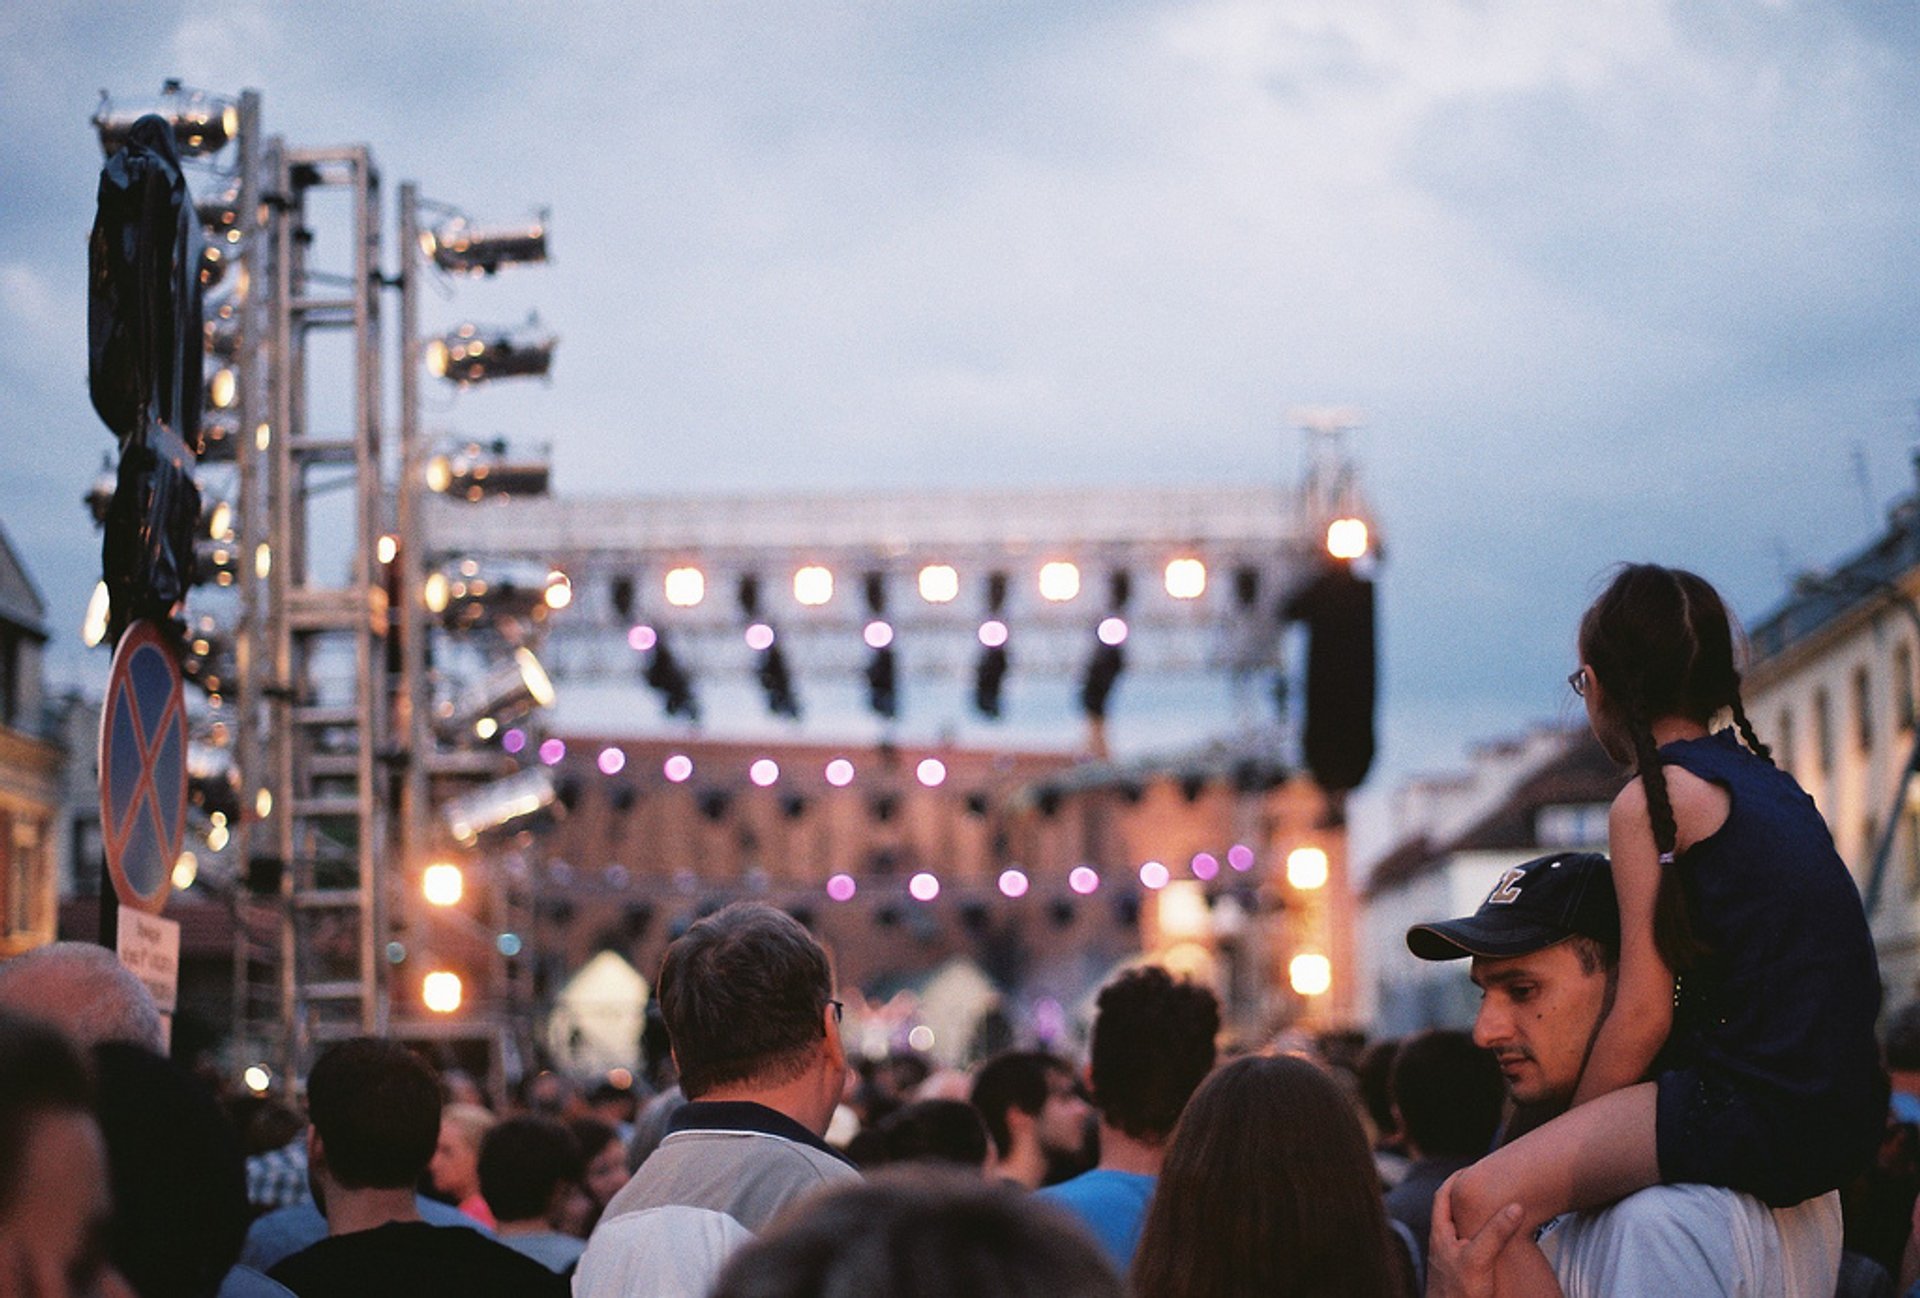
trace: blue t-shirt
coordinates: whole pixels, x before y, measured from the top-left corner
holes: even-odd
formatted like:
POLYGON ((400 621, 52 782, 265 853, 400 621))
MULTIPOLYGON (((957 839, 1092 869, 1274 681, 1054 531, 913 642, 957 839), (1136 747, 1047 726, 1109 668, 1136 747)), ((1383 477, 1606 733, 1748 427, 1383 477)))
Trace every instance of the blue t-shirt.
POLYGON ((1156 1180, 1153 1176, 1097 1168, 1062 1183, 1037 1191, 1035 1197, 1066 1209, 1083 1221, 1124 1278, 1137 1248, 1156 1180))

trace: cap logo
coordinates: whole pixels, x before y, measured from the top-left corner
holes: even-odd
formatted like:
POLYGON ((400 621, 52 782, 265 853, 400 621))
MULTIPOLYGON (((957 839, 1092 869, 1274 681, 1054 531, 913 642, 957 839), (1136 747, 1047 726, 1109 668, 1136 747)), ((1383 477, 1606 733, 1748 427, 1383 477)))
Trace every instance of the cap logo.
POLYGON ((1504 872, 1487 898, 1485 904, 1490 905, 1501 905, 1512 904, 1521 897, 1520 885, 1527 875, 1524 867, 1511 867, 1504 872))

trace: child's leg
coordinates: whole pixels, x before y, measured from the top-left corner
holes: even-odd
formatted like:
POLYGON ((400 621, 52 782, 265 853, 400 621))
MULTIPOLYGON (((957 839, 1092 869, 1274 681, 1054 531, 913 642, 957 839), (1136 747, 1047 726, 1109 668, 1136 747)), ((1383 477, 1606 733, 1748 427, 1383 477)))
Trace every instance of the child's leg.
POLYGON ((1598 1098, 1570 1111, 1495 1152, 1455 1176, 1452 1199, 1455 1223, 1462 1237, 1470 1237, 1508 1202, 1522 1205, 1522 1232, 1502 1253, 1497 1275, 1498 1290, 1503 1296, 1550 1292, 1551 1270, 1530 1237, 1533 1229, 1562 1212, 1604 1205, 1660 1181, 1655 1132, 1657 1086, 1643 1082, 1598 1098))

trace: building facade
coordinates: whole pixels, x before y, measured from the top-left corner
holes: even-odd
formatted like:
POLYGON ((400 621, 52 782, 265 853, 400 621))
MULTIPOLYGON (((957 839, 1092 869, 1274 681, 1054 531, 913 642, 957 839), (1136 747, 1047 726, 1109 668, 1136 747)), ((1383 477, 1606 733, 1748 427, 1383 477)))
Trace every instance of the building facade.
POLYGON ((44 603, 4 534, 0 529, 0 959, 54 940, 57 921, 57 873, 61 787, 65 753, 49 733, 43 690, 42 656, 46 638, 44 603))

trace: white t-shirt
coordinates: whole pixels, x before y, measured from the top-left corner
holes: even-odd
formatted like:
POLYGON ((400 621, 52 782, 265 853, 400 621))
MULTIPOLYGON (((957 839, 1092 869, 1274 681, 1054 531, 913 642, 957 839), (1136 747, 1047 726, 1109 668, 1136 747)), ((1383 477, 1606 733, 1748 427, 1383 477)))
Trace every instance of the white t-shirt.
POLYGON ((1842 1216, 1838 1192, 1782 1209, 1770 1209, 1751 1196, 1720 1187, 1688 1184, 1651 1186, 1603 1210, 1565 1215, 1550 1223, 1538 1242, 1555 1270, 1566 1298, 1648 1295, 1745 1298, 1832 1298, 1836 1284, 1842 1248, 1842 1216))

